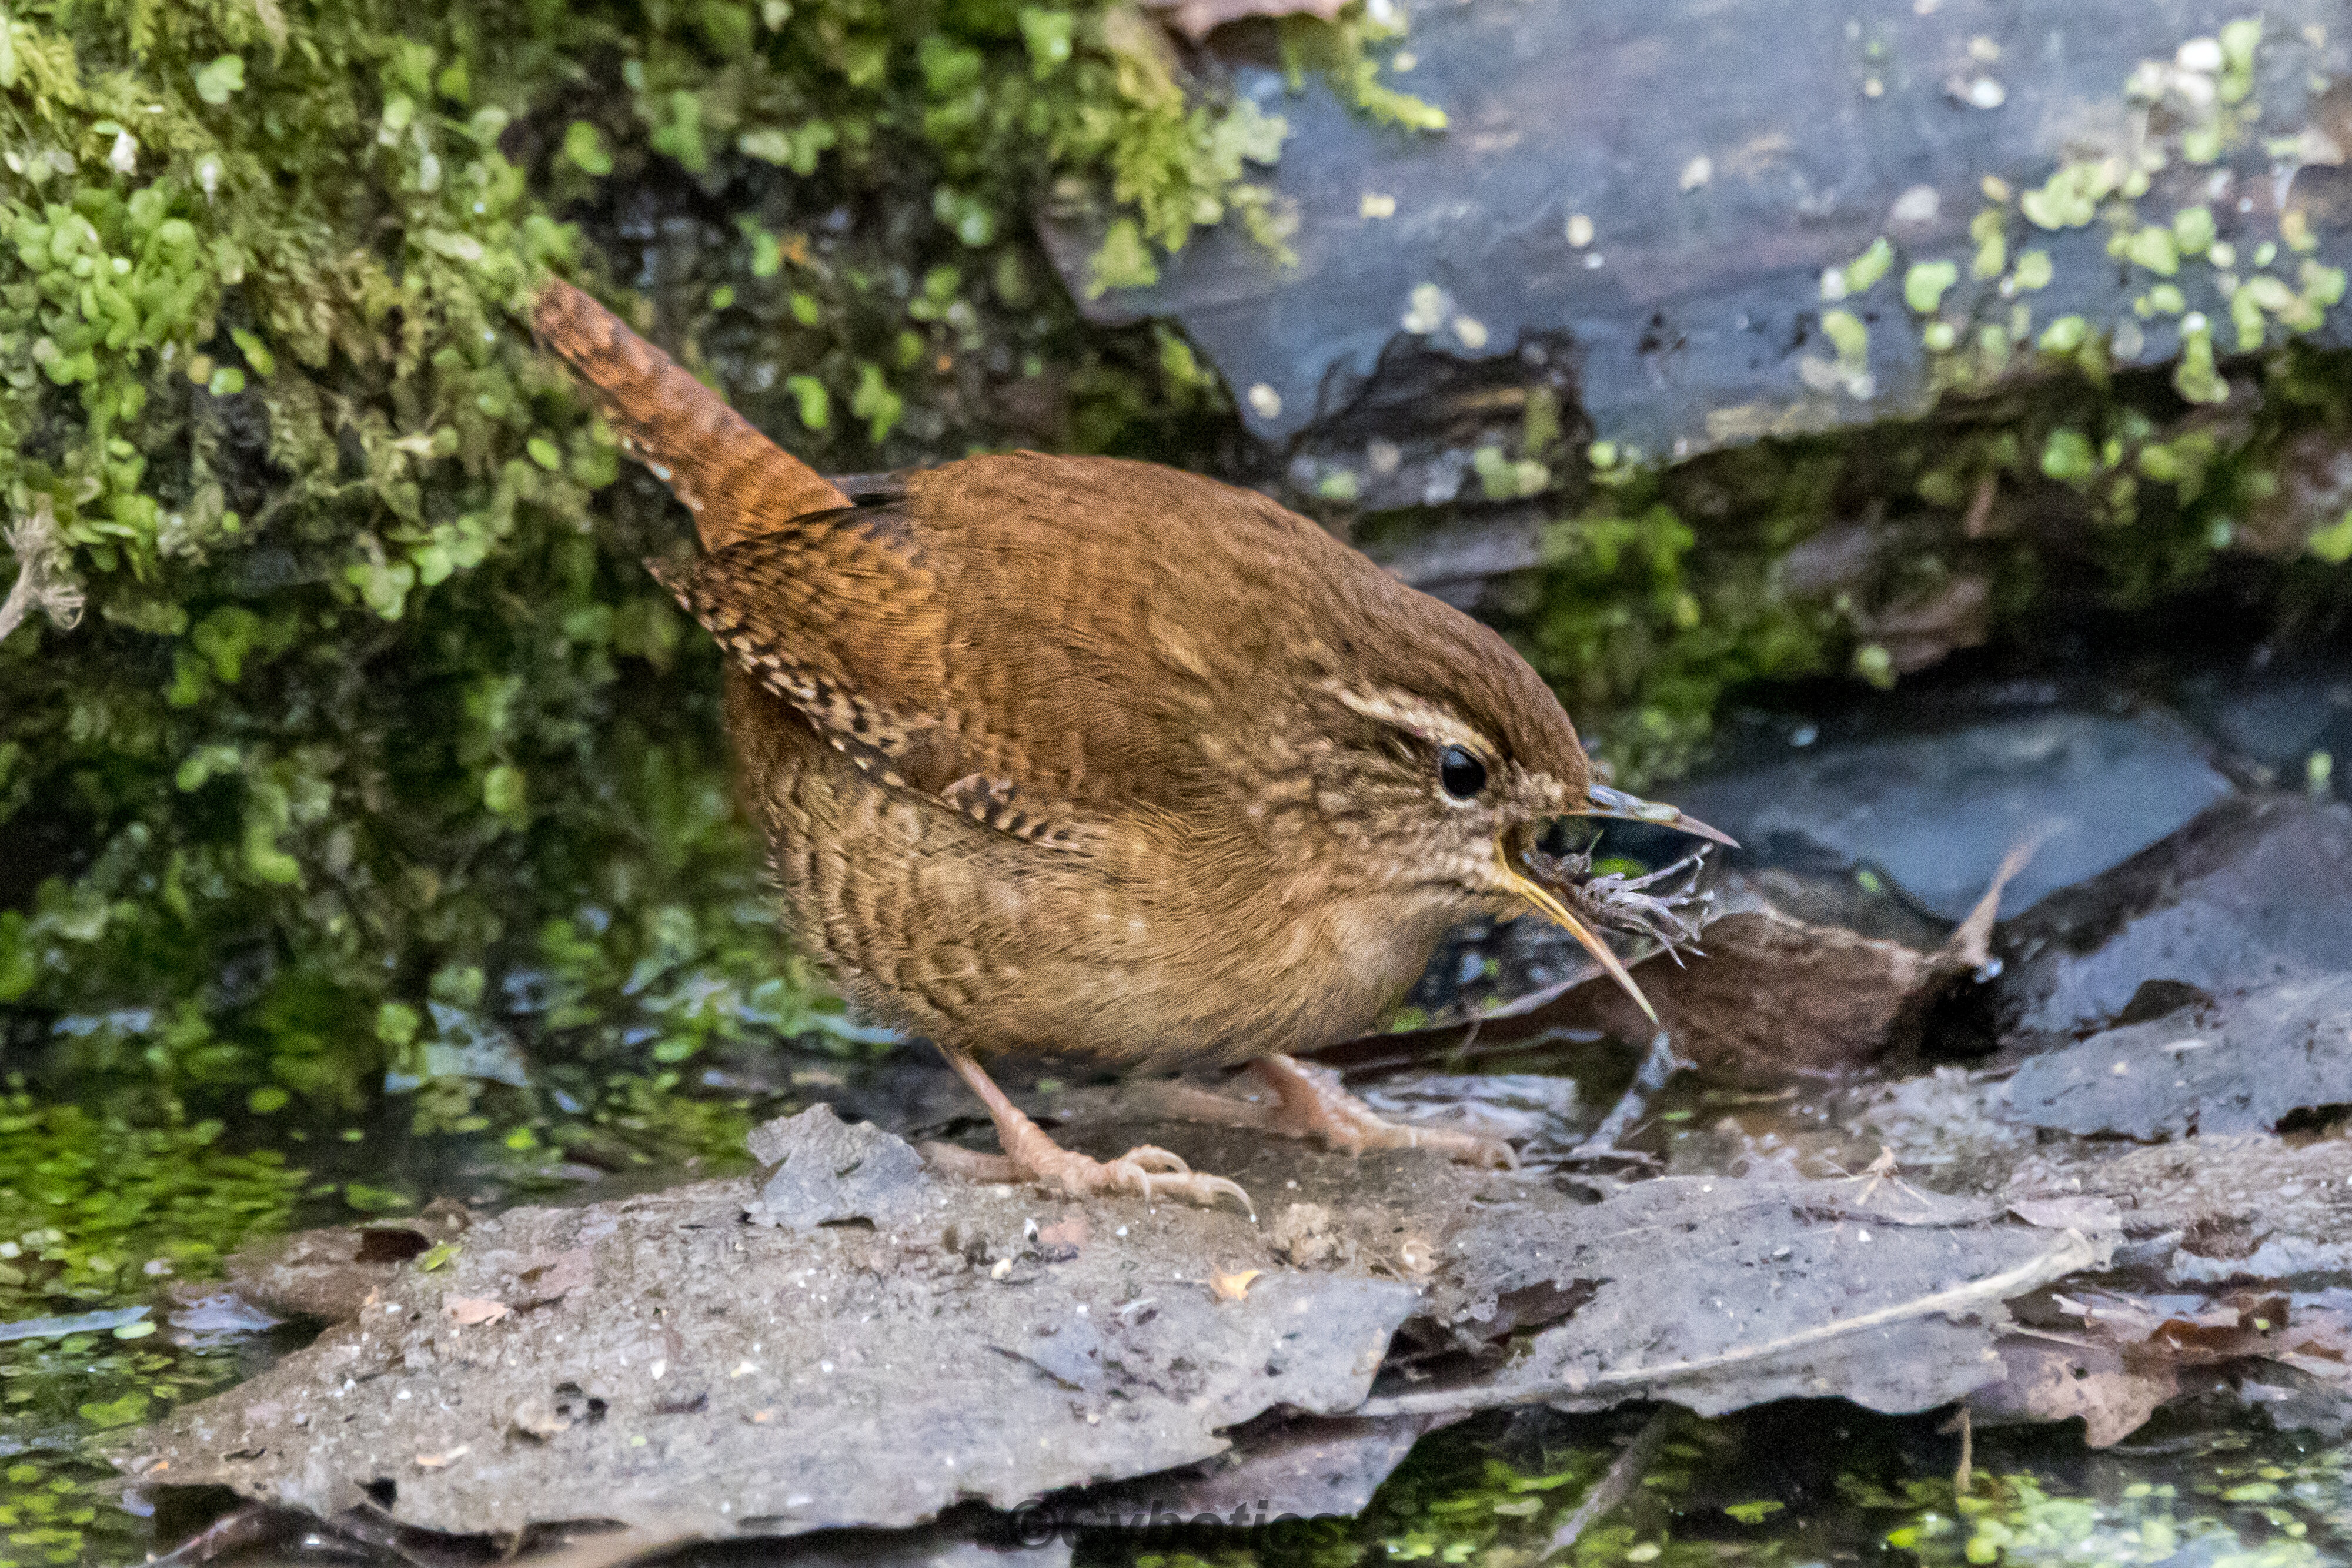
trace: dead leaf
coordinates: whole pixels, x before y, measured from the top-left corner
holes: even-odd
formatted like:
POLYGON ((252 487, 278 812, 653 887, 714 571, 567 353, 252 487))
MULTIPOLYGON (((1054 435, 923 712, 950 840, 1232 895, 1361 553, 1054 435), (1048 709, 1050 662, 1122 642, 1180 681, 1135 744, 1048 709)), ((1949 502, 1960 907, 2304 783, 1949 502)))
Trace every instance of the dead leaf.
POLYGON ((2005 1338, 1998 1347, 2006 1369, 2004 1379, 1974 1397, 1988 1413, 2044 1420, 2083 1416, 2088 1446, 2105 1448, 2129 1436, 2165 1401, 2186 1390, 2190 1371, 2262 1361, 2279 1362, 2316 1376, 2341 1379, 2351 1374, 2352 1313, 2326 1300, 2243 1291, 2213 1297, 2082 1292, 2072 1298, 2048 1292, 2038 1313, 2031 1304, 2020 1309, 2021 1319, 2047 1325, 2005 1338))
POLYGON ((2086 1445, 2094 1448, 2109 1448, 2137 1431, 2164 1403, 2180 1392, 2178 1368, 2168 1366, 2128 1367, 2114 1346, 2038 1336, 2009 1335, 1997 1348, 2004 1369, 2003 1379, 1971 1395, 1971 1403, 1982 1416, 2053 1421, 2083 1417, 2086 1445))
POLYGON ((444 1298, 443 1312, 460 1326, 472 1326, 497 1322, 509 1314, 512 1309, 503 1302, 488 1299, 448 1295, 444 1298))
POLYGON ((418 1454, 415 1462, 421 1468, 429 1469, 444 1468, 470 1452, 470 1444, 461 1444, 441 1454, 418 1454))
POLYGON ((1089 1224, 1083 1211, 1073 1210, 1063 1218, 1041 1228, 1036 1237, 1039 1251, 1051 1260, 1065 1261, 1076 1257, 1089 1239, 1089 1224))
MULTIPOLYGON (((1943 946, 1930 953, 1899 941, 1799 918, 1780 906, 1760 883, 1732 882, 1725 890, 1726 911, 1706 924, 1701 936, 1706 958, 1677 969, 1646 962, 1640 970, 1643 983, 1679 1054, 1718 1074, 1759 1070, 1776 1082, 1791 1071, 1829 1072, 1870 1061, 1917 1037, 1933 1004, 1986 966, 2002 891, 2031 860, 2041 841, 2036 835, 2012 844, 1975 908, 1943 946)), ((1620 990, 1587 985, 1568 1006, 1563 1021, 1590 1022, 1625 1040, 1645 1039, 1654 1030, 1620 990)))
POLYGON ((1209 1281, 1213 1293, 1219 1300, 1237 1301, 1246 1299, 1252 1282, 1263 1273, 1261 1270, 1250 1269, 1228 1273, 1223 1272, 1213 1273, 1209 1281))
MULTIPOLYGON (((1681 969, 1643 964, 1642 982, 1678 1052, 1711 1071, 1738 1074, 1744 1066, 1764 1069, 1777 1081, 1792 1071, 1831 1071, 1878 1058, 1937 972, 1937 958, 1897 942, 1805 922, 1766 904, 1721 915, 1705 928, 1701 941, 1706 956, 1681 969)), ((1587 985, 1561 1016, 1630 1040, 1645 1040, 1655 1030, 1621 993, 1587 985)))

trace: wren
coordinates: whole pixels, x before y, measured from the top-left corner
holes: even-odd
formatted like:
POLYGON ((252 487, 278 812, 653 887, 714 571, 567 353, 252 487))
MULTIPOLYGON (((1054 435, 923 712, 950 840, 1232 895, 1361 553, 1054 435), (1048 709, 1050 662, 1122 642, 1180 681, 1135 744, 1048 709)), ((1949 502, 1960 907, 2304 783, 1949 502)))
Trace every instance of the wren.
POLYGON ((583 378, 616 434, 694 515, 703 553, 659 578, 728 653, 725 708, 744 805, 762 831, 791 932, 864 1014, 930 1040, 988 1107, 1003 1156, 961 1155, 962 1169, 1077 1195, 1116 1188, 1211 1203, 1243 1190, 1149 1145, 1103 1163, 1059 1147, 996 1086, 980 1059, 1016 1048, 1148 1068, 1249 1062, 1276 1096, 1270 1128, 1350 1150, 1420 1145, 1469 1160, 1508 1163, 1507 1145, 1387 1122, 1290 1054, 1362 1034, 1421 973, 1445 932, 1468 917, 1538 911, 1563 925, 1620 985, 1641 996, 1570 883, 1546 877, 1536 840, 1561 816, 1632 818, 1723 838, 1677 812, 1601 786, 1557 696, 1497 632, 1399 580, 1314 523, 1257 493, 1147 462, 1021 454, 975 456, 843 491, 767 439, 719 397, 577 288, 556 280, 534 302, 537 334, 583 378))

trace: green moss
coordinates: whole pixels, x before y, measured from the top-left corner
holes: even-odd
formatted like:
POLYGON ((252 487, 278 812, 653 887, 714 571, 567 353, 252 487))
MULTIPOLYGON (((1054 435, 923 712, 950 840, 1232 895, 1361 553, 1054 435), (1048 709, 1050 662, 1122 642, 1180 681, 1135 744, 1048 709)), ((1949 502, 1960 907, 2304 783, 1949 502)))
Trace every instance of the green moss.
POLYGON ((1906 302, 1916 314, 1932 314, 1937 309, 1946 292, 1958 280, 1958 265, 1949 261, 1915 263, 1906 275, 1905 285, 1906 302))
MULTIPOLYGON (((273 1154, 225 1150, 220 1124, 172 1120, 142 1129, 65 1106, 39 1106, 16 1082, 0 1095, 0 1322, 78 1314, 131 1303, 164 1308, 163 1290, 171 1281, 204 1280, 244 1239, 284 1225, 304 1178, 273 1154)), ((235 1374, 231 1355, 178 1347, 157 1336, 151 1318, 108 1332, 87 1332, 0 1345, 0 1455, 13 1456, 0 1471, 0 1562, 136 1561, 145 1544, 141 1525, 115 1506, 121 1481, 80 1450, 86 1436, 141 1421, 178 1400, 201 1396, 235 1374)))
POLYGON ((18 1081, 0 1097, 0 1322, 151 1300, 161 1279, 205 1277, 249 1234, 282 1226, 304 1178, 272 1152, 237 1153, 221 1147, 222 1124, 168 1120, 161 1126, 139 1128, 71 1106, 37 1104, 18 1081))
MULTIPOLYGON (((2272 514, 2289 448, 2352 420, 2344 354, 2294 347, 2261 367, 2264 392, 2244 417, 2220 423, 2180 402, 2183 387, 2225 391, 2204 329, 2189 317, 2190 355, 2175 369, 2112 373, 2083 319, 2063 317, 2043 330, 2044 374, 1984 402, 1958 400, 1932 420, 1875 426, 1866 437, 1818 436, 1719 452, 1665 469, 1640 466, 1609 444, 1593 444, 1585 472, 1564 476, 1570 500, 1549 535, 1547 574, 1508 626, 1622 779, 1637 785, 1686 769, 1704 755, 1717 710, 1747 683, 1839 674, 1880 685, 1898 680, 1894 651, 1876 629, 1939 597, 1958 574, 1988 581, 1996 638, 2045 615, 2053 565, 2063 569, 2077 610, 2141 609, 2208 579, 2251 516, 2272 514), (1790 552, 1833 518, 1869 516, 1879 537, 1918 541, 1824 585, 1791 570, 1790 552), (1978 536, 1963 522, 1982 495, 2000 505, 1978 536), (2000 524, 2002 517, 2044 518, 2042 528, 2000 524)), ((2327 621, 2352 585, 2323 570, 2352 541, 2352 523, 2315 521, 2305 558, 2276 576, 2285 615, 2327 621)), ((2003 327, 2000 344, 1979 344, 1972 358, 2011 352, 2003 327)))
MULTIPOLYGON (((783 956, 761 904, 752 850, 728 811, 707 651, 634 563, 677 535, 676 517, 619 477, 617 453, 516 314, 537 275, 585 263, 606 190, 661 189, 666 159, 743 215, 735 235, 689 245, 661 300, 682 316, 668 336, 770 427, 808 431, 811 459, 838 471, 1013 439, 1103 450, 1215 412, 1220 393, 1150 334, 1086 335, 1013 214, 1052 180, 1097 182, 1145 247, 1171 246, 1227 211, 1274 222, 1240 174, 1279 148, 1280 120, 1195 87, 1121 10, 960 4, 919 17, 866 0, 766 6, 391 7, 347 0, 287 16, 272 6, 15 6, 0 81, 0 492, 15 515, 48 517, 93 612, 74 632, 32 626, 0 647, 0 824, 25 844, 0 897, 0 1003, 44 1075, 85 1091, 276 1114, 296 1099, 357 1107, 385 1072, 429 1086, 488 1027, 516 1035, 526 1058, 646 1083, 709 1046, 840 1029, 812 978, 783 956), (469 967, 492 977, 486 1003, 425 1007, 434 976, 469 967), (849 201, 893 214, 846 241, 810 222, 849 201), (388 1005, 421 1021, 400 1041, 370 1026, 388 1005)), ((419 1119, 543 1125, 545 1108, 478 1075, 419 1119)), ((1379 38, 1358 18, 1332 47, 1342 64, 1379 38)))
POLYGON ((1828 667, 1844 624, 1833 609, 1782 593, 1772 581, 1768 562, 1811 531, 1840 465, 1827 447, 1800 444, 1750 450, 1737 461, 1661 473, 1633 468, 1595 470, 1597 484, 1583 509, 1553 525, 1546 541, 1549 562, 1540 607, 1521 632, 1528 652, 1623 780, 1634 783, 1686 769, 1703 745, 1725 694, 1749 681, 1807 674, 1828 667), (1712 504, 1740 507, 1748 526, 1737 541, 1711 527, 1707 547, 1685 515, 1702 488, 1712 504))

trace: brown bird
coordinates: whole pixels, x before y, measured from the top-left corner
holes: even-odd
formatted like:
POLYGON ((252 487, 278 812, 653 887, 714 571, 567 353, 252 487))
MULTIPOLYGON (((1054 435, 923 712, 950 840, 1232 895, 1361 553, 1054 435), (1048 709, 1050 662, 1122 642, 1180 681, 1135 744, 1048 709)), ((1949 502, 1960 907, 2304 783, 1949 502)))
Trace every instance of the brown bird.
POLYGON ((1627 988, 1640 993, 1592 925, 1611 913, 1533 851, 1546 826, 1563 816, 1633 818, 1723 838, 1676 812, 1597 785, 1575 731, 1553 693, 1494 631, 1403 584, 1306 518, 1256 493, 1146 462, 1021 454, 977 456, 843 491, 772 443, 704 386, 572 285, 552 281, 535 300, 536 332, 587 381, 611 425, 695 517, 704 552, 689 568, 656 572, 730 655, 725 704, 743 800, 761 824, 793 933, 864 1012, 930 1039, 989 1108, 1004 1157, 964 1156, 964 1168, 1077 1194, 1118 1187, 1210 1203, 1242 1189, 1148 1145, 1106 1164, 1060 1148, 995 1086, 978 1058, 1015 1048, 1150 1067, 1249 1061, 1276 1094, 1274 1128, 1352 1150, 1418 1145, 1468 1159, 1509 1162, 1506 1145, 1388 1123, 1289 1054, 1360 1035, 1420 973, 1446 931, 1468 916, 1540 911, 1564 925, 1627 988))

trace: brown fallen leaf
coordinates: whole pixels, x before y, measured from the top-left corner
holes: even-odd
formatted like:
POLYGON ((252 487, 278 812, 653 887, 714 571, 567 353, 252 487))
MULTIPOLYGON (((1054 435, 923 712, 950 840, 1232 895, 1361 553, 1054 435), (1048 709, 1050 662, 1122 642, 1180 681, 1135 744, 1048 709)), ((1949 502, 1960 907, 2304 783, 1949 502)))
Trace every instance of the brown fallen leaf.
POLYGON ((508 1315, 511 1310, 506 1303, 491 1299, 464 1297, 454 1295, 444 1296, 443 1312, 459 1326, 474 1326, 495 1322, 508 1315))
POLYGON ((1971 1397, 1987 1413, 2050 1421, 2083 1416, 2089 1447, 2106 1448, 2130 1435, 2165 1401, 2191 1388, 2191 1374, 2269 1361, 2331 1380, 2352 1376, 2352 1312, 2324 1301, 2241 1290, 2212 1298, 2181 1295, 2137 1297, 2108 1292, 2053 1293, 2018 1309, 2030 1332, 2005 1337, 1999 1345, 2005 1378, 1971 1397))
POLYGON ((1089 1225, 1084 1211, 1073 1210, 1063 1218, 1041 1228, 1036 1239, 1040 1251, 1050 1259, 1064 1260, 1075 1257, 1089 1239, 1089 1225))
MULTIPOLYGON (((1733 1078, 1750 1069, 1776 1081, 1790 1071, 1827 1073, 1870 1061, 1917 1037, 1933 1004, 1985 967, 2003 888, 2028 862, 2041 841, 2037 835, 2011 848, 1978 904, 1939 949, 1926 952, 1899 941, 1812 923, 1776 908, 1763 890, 1750 886, 1749 906, 1721 915, 1704 926, 1699 944, 1706 956, 1679 968, 1650 961, 1640 966, 1640 978, 1679 1055, 1733 1078)), ((1615 988, 1587 983, 1563 1002, 1562 1022, 1590 1023, 1628 1040, 1646 1040, 1654 1029, 1615 988)))
POLYGON ((1239 1301, 1245 1299, 1252 1282, 1263 1273, 1261 1270, 1250 1269, 1228 1273, 1215 1273, 1211 1276, 1210 1283, 1213 1293, 1220 1300, 1239 1301))
POLYGON ((418 1454, 415 1461, 420 1468, 436 1469, 445 1467, 470 1452, 470 1444, 461 1444, 441 1454, 418 1454))

